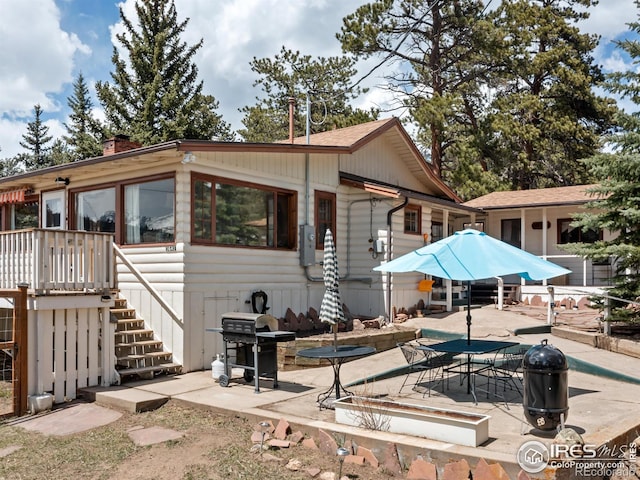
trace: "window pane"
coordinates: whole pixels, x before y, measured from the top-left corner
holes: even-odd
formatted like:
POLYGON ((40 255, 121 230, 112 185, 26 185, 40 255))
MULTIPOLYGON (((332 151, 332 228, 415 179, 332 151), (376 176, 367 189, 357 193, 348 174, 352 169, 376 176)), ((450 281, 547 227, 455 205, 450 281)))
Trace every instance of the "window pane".
POLYGON ((443 224, 440 222, 432 222, 431 233, 431 242, 435 242, 440 240, 444 238, 444 233, 443 224))
POLYGON ((289 194, 281 193, 244 186, 215 183, 215 242, 220 244, 269 247, 292 248, 290 207, 293 196, 289 194))
POLYGON ((216 242, 229 245, 266 246, 273 246, 273 194, 271 193, 247 187, 225 184, 216 184, 216 242))
POLYGON ((38 228, 38 222, 39 202, 31 202, 33 203, 17 204, 12 206, 11 230, 17 230, 31 228, 38 228))
POLYGON ((419 211, 415 209, 405 209, 404 218, 404 229, 405 233, 419 233, 418 220, 418 215, 419 211))
POLYGON ((212 198, 213 182, 201 180, 196 180, 194 183, 193 203, 194 201, 194 213, 193 224, 194 238, 197 239, 212 241, 212 198))
POLYGON ((520 248, 521 244, 521 223, 520 219, 507 219, 501 221, 501 240, 513 246, 520 248))
MULTIPOLYGON (((333 203, 332 199, 326 198, 318 198, 318 216, 316 220, 318 223, 318 235, 319 233, 318 243, 322 246, 324 243, 324 237, 327 229, 333 230, 333 220, 332 216, 333 212, 333 203)), ((336 232, 331 231, 335 235, 336 232)))
POLYGON ((561 244, 581 242, 588 243, 593 243, 600 239, 600 232, 595 230, 590 229, 585 232, 582 231, 580 227, 572 227, 571 224, 573 220, 569 219, 558 220, 559 240, 560 245, 561 244))
POLYGON ((62 214, 62 201, 58 198, 54 198, 45 200, 46 211, 46 215, 44 227, 47 228, 54 228, 61 227, 62 214))
POLYGON ((600 238, 599 232, 595 230, 591 229, 590 229, 585 232, 580 231, 581 241, 585 243, 593 243, 599 240, 600 238))
POLYGON ((76 193, 75 202, 76 228, 79 230, 114 233, 116 222, 115 188, 107 188, 103 189, 76 193))
POLYGON ((316 190, 314 193, 315 203, 315 215, 314 220, 316 236, 316 240, 315 245, 316 249, 324 249, 324 238, 328 229, 331 230, 335 241, 337 240, 336 221, 336 197, 334 193, 316 190))
POLYGON ((125 186, 124 195, 125 244, 170 242, 174 242, 174 193, 175 189, 174 178, 156 181, 130 185, 125 186))

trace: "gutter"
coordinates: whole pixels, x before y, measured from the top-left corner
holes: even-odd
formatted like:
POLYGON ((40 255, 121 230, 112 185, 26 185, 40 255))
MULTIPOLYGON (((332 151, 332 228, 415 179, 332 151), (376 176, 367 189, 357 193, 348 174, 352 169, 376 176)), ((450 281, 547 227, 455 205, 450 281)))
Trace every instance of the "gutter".
MULTIPOLYGON (((396 212, 402 209, 407 205, 409 201, 409 197, 405 195, 403 203, 389 210, 387 214, 387 253, 386 257, 387 262, 391 260, 390 256, 392 244, 391 245, 392 237, 392 215, 396 212)), ((390 321, 391 319, 392 308, 391 305, 391 272, 387 272, 387 304, 388 308, 387 315, 387 320, 390 321)))

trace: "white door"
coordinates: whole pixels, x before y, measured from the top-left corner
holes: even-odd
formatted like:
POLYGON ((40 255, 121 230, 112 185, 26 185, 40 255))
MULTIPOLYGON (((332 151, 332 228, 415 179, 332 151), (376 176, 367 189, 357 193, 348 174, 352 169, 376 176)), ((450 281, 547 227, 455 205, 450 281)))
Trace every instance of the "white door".
POLYGON ((58 191, 47 192, 42 194, 42 210, 41 215, 43 228, 60 229, 66 229, 66 204, 65 200, 66 196, 66 190, 56 190, 58 191))

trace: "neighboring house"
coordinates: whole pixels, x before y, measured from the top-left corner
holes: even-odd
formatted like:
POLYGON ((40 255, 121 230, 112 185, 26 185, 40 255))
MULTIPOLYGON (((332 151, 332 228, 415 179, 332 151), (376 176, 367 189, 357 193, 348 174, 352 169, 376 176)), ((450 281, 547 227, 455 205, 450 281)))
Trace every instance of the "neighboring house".
MULTIPOLYGON (((449 234, 481 211, 461 204, 459 198, 435 175, 398 120, 393 118, 313 135, 276 144, 260 144, 178 140, 142 148, 123 138, 107 140, 103 156, 0 179, 0 210, 3 230, 0 241, 0 280, 2 288, 14 288, 17 282, 30 283, 29 327, 37 353, 29 354, 30 394, 52 391, 51 382, 59 383, 61 365, 85 364, 88 360, 72 357, 88 350, 90 364, 100 348, 100 356, 88 378, 80 382, 76 373, 66 376, 68 384, 109 384, 118 379, 109 368, 117 361, 132 362, 143 353, 118 353, 118 347, 142 343, 135 335, 150 335, 172 353, 172 362, 186 371, 205 369, 223 348, 221 335, 205 332, 206 328, 219 327, 222 314, 231 311, 251 312, 252 293, 263 290, 268 296, 268 313, 281 318, 289 308, 297 314, 319 309, 324 290, 321 264, 324 232, 330 227, 336 240, 341 279, 340 290, 343 301, 355 315, 375 317, 388 313, 392 306, 410 306, 425 295, 415 288, 420 275, 402 275, 393 280, 393 296, 385 288, 391 278, 371 270, 382 262, 449 234), (42 338, 93 338, 97 327, 103 340, 69 352, 71 342, 52 344, 42 338), (140 316, 145 322, 128 325, 132 332, 116 334, 115 346, 104 334, 135 318, 140 316), (125 301, 118 304, 119 323, 108 321, 114 288, 125 301), (49 346, 65 351, 51 357, 49 346), (50 332, 71 326, 63 335, 50 332)), ((74 389, 56 392, 56 399, 73 397, 74 389)))
MULTIPOLYGON (((574 300, 585 297, 604 286, 609 285, 614 267, 609 259, 596 262, 572 255, 562 249, 562 245, 571 242, 593 242, 599 239, 611 239, 611 233, 607 231, 584 231, 571 225, 576 213, 584 212, 586 203, 595 199, 588 191, 590 185, 529 190, 494 192, 464 203, 466 206, 481 210, 481 214, 476 215, 477 228, 483 229, 490 235, 569 269, 573 272, 566 276, 549 280, 561 297, 571 295, 574 300)), ((545 289, 530 287, 522 287, 521 298, 526 298, 536 294, 546 296, 545 289)), ((519 277, 504 278, 505 283, 520 283, 519 277)))

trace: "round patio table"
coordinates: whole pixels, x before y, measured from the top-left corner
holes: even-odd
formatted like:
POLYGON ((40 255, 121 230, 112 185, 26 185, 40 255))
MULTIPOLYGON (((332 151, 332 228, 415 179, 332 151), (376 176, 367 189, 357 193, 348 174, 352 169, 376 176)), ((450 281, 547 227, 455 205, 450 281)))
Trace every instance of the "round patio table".
POLYGON ((325 408, 330 409, 334 408, 333 403, 331 399, 339 400, 343 396, 353 395, 352 393, 345 389, 341 383, 340 376, 340 370, 343 363, 354 358, 370 355, 377 351, 374 347, 363 345, 339 345, 336 347, 332 345, 301 350, 297 352, 297 356, 313 359, 324 359, 329 360, 332 366, 334 374, 334 380, 332 386, 326 391, 319 394, 317 400, 320 409, 325 408))

